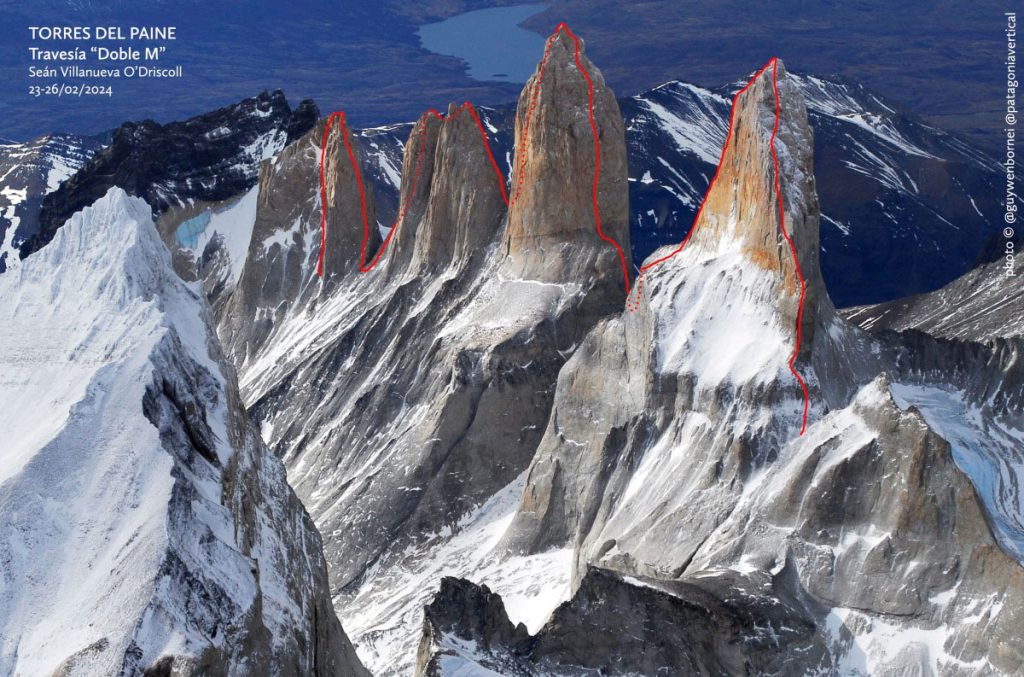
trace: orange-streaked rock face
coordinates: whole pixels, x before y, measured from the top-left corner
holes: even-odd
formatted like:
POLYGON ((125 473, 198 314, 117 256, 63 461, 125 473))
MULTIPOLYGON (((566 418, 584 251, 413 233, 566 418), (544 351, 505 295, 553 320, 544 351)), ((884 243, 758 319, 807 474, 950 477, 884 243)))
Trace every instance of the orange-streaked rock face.
POLYGON ((803 330, 807 338, 813 334, 814 319, 821 302, 832 305, 827 299, 818 264, 819 234, 819 209, 813 175, 813 139, 807 122, 806 107, 793 82, 788 79, 782 61, 770 64, 752 81, 736 100, 730 137, 715 183, 706 199, 703 211, 688 246, 712 256, 718 252, 740 249, 747 260, 760 268, 774 273, 782 324, 795 327, 800 297, 800 276, 804 278, 806 289, 803 318, 803 330), (779 181, 785 214, 785 223, 781 222, 776 184, 776 168, 772 150, 776 113, 779 118, 774 144, 779 166, 779 181), (793 242, 793 248, 786 239, 783 226, 793 242), (773 88, 773 74, 778 92, 773 88))
MULTIPOLYGON (((562 30, 552 39, 547 56, 520 95, 516 119, 516 150, 510 192, 511 203, 504 249, 513 262, 513 268, 524 277, 554 281, 576 276, 607 276, 610 283, 624 287, 622 264, 615 246, 599 237, 594 213, 593 194, 595 166, 595 141, 591 124, 588 83, 577 64, 575 40, 562 30)), ((598 186, 598 202, 603 233, 616 241, 631 272, 628 224, 628 199, 626 153, 623 121, 616 100, 597 69, 588 60, 580 40, 579 59, 593 86, 593 117, 600 143, 600 178, 598 186)))

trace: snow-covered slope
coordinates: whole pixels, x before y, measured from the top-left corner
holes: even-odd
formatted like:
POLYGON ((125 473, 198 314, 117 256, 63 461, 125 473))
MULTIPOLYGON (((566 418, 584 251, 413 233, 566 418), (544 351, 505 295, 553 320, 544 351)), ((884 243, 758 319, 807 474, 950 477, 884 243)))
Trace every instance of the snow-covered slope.
POLYGON ((999 261, 982 265, 938 291, 877 305, 852 308, 842 312, 849 320, 868 330, 898 355, 892 370, 900 382, 893 384, 894 395, 901 406, 917 408, 931 426, 948 441, 957 464, 972 478, 987 509, 995 530, 1007 549, 1024 561, 1024 411, 1024 374, 1020 282, 999 261))
MULTIPOLYGON (((470 674, 534 675, 645 674, 724 674, 865 676, 883 674, 982 676, 1019 674, 1024 647, 1019 634, 1024 598, 1024 570, 994 539, 974 487, 955 466, 948 445, 917 410, 896 403, 894 385, 882 376, 862 389, 849 404, 814 421, 803 436, 790 440, 772 462, 751 468, 742 481, 723 463, 722 480, 743 484, 725 518, 674 568, 642 571, 651 556, 615 539, 604 541, 605 560, 585 566, 570 601, 560 606, 538 633, 515 628, 501 602, 487 587, 446 579, 426 612, 419 674, 430 677, 470 674)), ((690 447, 681 442, 671 451, 653 448, 646 451, 667 457, 660 473, 674 475, 675 490, 704 501, 708 495, 691 491, 702 479, 688 474, 687 459, 708 446, 690 447)), ((706 523, 679 519, 674 531, 658 530, 657 537, 669 549, 706 523)), ((647 507, 653 511, 672 498, 646 475, 647 507)), ((630 472, 619 465, 610 473, 630 472)))
MULTIPOLYGON (((264 169, 253 249, 220 328, 240 369, 243 395, 273 448, 286 460, 289 477, 325 535, 337 608, 344 619, 352 619, 361 656, 380 674, 409 674, 413 667, 422 605, 429 601, 430 586, 455 565, 461 573, 487 576, 537 624, 567 593, 570 553, 565 549, 503 561, 494 550, 547 417, 557 371, 590 326, 624 302, 624 281, 615 250, 597 238, 590 185, 563 176, 594 173, 587 83, 576 67, 571 39, 564 34, 552 48, 545 79, 524 92, 515 124, 521 133, 530 109, 532 136, 524 141, 521 199, 506 207, 504 177, 494 171, 474 109, 451 105, 443 119, 427 113, 410 130, 401 167, 404 217, 377 267, 360 274, 360 197, 343 147, 329 136, 325 170, 328 204, 324 280, 315 277, 320 215, 316 178, 324 127, 294 144, 264 169), (558 176, 543 168, 559 165, 558 176)), ((628 247, 625 138, 616 101, 584 54, 581 58, 595 84, 595 123, 602 132, 602 214, 606 230, 628 247)), ((374 136, 352 136, 350 140, 363 168, 374 165, 374 136)))
POLYGON ((255 186, 240 196, 212 204, 206 203, 166 219, 165 230, 172 232, 169 245, 172 249, 176 270, 187 279, 201 281, 206 298, 215 309, 225 302, 237 286, 248 255, 256 218, 259 189, 255 186))
POLYGON ((848 319, 869 330, 896 330, 917 329, 942 338, 976 341, 1024 336, 1024 278, 1007 268, 1004 260, 982 265, 936 291, 880 304, 850 308, 842 312, 848 319))
POLYGON ((155 670, 170 674, 363 674, 330 606, 319 535, 285 481, 284 468, 266 450, 240 406, 232 370, 221 359, 204 301, 175 275, 146 203, 116 188, 73 217, 44 249, 0 277, 0 428, 5 432, 0 451, 0 516, 5 525, 0 544, 0 670, 3 674, 133 675, 155 670))
MULTIPOLYGON (((1019 632, 1024 574, 1021 562, 1020 442, 1024 439, 1018 352, 1014 346, 952 347, 910 337, 889 342, 875 338, 836 315, 818 270, 818 210, 808 122, 798 82, 778 64, 777 105, 770 68, 755 79, 737 102, 731 140, 693 236, 679 254, 648 270, 638 310, 605 320, 593 329, 561 370, 549 422, 527 474, 519 507, 502 539, 508 556, 526 556, 568 546, 574 550, 573 596, 533 635, 510 627, 505 611, 487 589, 445 582, 428 610, 419 661, 422 674, 437 677, 477 668, 504 674, 655 674, 663 665, 682 674, 999 674, 1019 672, 1024 648, 1019 632), (809 385, 809 423, 802 431, 800 379, 809 385), (772 187, 781 186, 785 222, 772 187)), ((647 260, 647 267, 671 250, 666 247, 647 260)))

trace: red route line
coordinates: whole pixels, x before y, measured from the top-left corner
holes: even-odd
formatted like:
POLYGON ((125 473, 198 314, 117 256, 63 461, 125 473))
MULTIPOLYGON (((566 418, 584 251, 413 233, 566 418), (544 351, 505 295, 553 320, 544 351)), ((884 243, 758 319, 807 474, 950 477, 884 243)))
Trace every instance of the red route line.
POLYGON ((789 368, 799 383, 803 391, 804 401, 801 435, 806 431, 809 405, 809 392, 806 383, 794 366, 799 352, 802 336, 802 321, 806 288, 806 283, 799 262, 795 245, 786 227, 783 197, 780 185, 779 166, 775 145, 775 141, 779 125, 781 106, 777 84, 777 58, 773 57, 770 63, 772 67, 772 84, 775 100, 775 119, 770 144, 774 168, 774 181, 779 211, 781 229, 784 237, 790 246, 794 261, 796 274, 800 284, 800 292, 796 322, 796 339, 794 349, 789 361, 789 368))
POLYGON ((709 195, 717 180, 730 143, 735 121, 735 113, 739 97, 750 88, 755 81, 775 62, 774 58, 758 71, 745 86, 734 95, 730 116, 729 130, 721 152, 719 161, 704 197, 695 216, 690 229, 678 247, 673 251, 652 262, 643 265, 640 269, 641 275, 648 270, 661 263, 671 258, 683 250, 693 234, 702 214, 709 195))
POLYGON ((730 117, 729 129, 716 169, 690 229, 680 244, 675 250, 656 260, 641 266, 640 275, 637 281, 637 296, 635 301, 631 301, 627 294, 627 308, 632 312, 639 308, 643 285, 643 274, 655 266, 668 260, 683 250, 696 229, 708 198, 719 175, 731 139, 735 121, 735 114, 739 98, 768 68, 772 68, 772 84, 775 101, 775 116, 773 129, 770 139, 770 146, 774 169, 774 186, 778 203, 781 231, 792 252, 797 277, 800 284, 800 294, 796 322, 796 338, 795 345, 788 364, 790 370, 801 386, 804 398, 801 435, 806 431, 809 407, 809 391, 805 381, 794 367, 802 341, 802 321, 806 291, 806 284, 799 262, 795 245, 786 228, 784 204, 780 183, 778 160, 775 145, 781 111, 781 106, 777 84, 777 58, 773 57, 769 62, 756 73, 745 86, 734 95, 730 117))
MULTIPOLYGON (((538 77, 532 88, 529 106, 520 140, 517 148, 525 150, 531 124, 551 47, 555 38, 563 31, 574 41, 574 54, 576 66, 586 81, 588 89, 588 112, 595 148, 595 165, 592 194, 592 203, 597 233, 602 240, 614 246, 618 255, 624 279, 627 299, 630 293, 630 282, 627 261, 623 250, 615 239, 605 234, 602 227, 598 199, 601 148, 599 135, 594 115, 594 87, 591 77, 582 64, 580 58, 580 44, 578 38, 563 21, 558 24, 553 34, 548 38, 538 72, 538 77)), ((524 183, 526 163, 525 153, 520 162, 516 188, 513 198, 513 202, 517 199, 524 183)))
MULTIPOLYGON (((544 52, 538 70, 538 79, 531 88, 530 103, 525 117, 523 129, 516 147, 524 149, 533 115, 537 102, 540 86, 553 41, 564 24, 559 24, 558 29, 546 40, 544 52)), ((519 171, 517 175, 516 188, 512 200, 513 204, 518 198, 525 180, 525 171, 527 160, 525 153, 523 153, 520 163, 519 171)))
MULTIPOLYGON (((366 256, 370 231, 367 214, 365 191, 357 159, 351 145, 348 128, 345 122, 345 113, 337 110, 328 117, 325 127, 320 157, 321 205, 321 245, 317 266, 317 275, 323 278, 323 264, 326 245, 326 219, 327 207, 325 169, 326 147, 332 122, 337 119, 342 131, 343 142, 357 181, 360 196, 361 210, 364 229, 360 255, 360 271, 364 273, 369 272, 377 264, 391 240, 399 224, 403 221, 411 200, 415 193, 425 149, 426 123, 421 124, 420 139, 420 152, 417 158, 417 163, 407 199, 400 205, 399 214, 372 261, 367 265, 366 256)), ((507 206, 509 202, 504 183, 504 179, 491 150, 481 119, 473 106, 467 101, 446 118, 435 109, 430 109, 421 116, 420 121, 430 114, 444 122, 456 118, 461 111, 467 110, 473 119, 480 132, 488 158, 498 178, 499 188, 503 200, 507 206)))
MULTIPOLYGON (((596 229, 601 239, 613 245, 619 257, 626 288, 626 307, 631 313, 639 308, 643 289, 643 274, 655 266, 669 260, 685 248, 697 226, 709 196, 717 180, 732 137, 738 100, 768 68, 772 68, 772 83, 775 100, 775 118, 770 143, 775 175, 774 184, 778 203, 781 229, 793 255, 796 273, 800 284, 800 294, 796 322, 797 337, 789 362, 789 368, 802 388, 804 400, 801 436, 806 430, 809 407, 809 389, 795 367, 802 339, 802 321, 806 291, 806 283, 801 270, 795 245, 786 228, 784 207, 775 142, 779 124, 781 108, 777 85, 777 58, 773 57, 733 97, 729 128, 715 171, 689 231, 676 249, 656 260, 641 266, 636 285, 636 301, 630 301, 631 290, 627 264, 623 250, 615 239, 606 235, 602 229, 598 198, 600 171, 600 141, 594 114, 594 89, 592 79, 580 62, 580 41, 563 21, 548 39, 538 71, 538 77, 532 88, 529 106, 517 148, 525 148, 546 65, 554 39, 563 31, 574 41, 576 66, 586 80, 588 88, 589 119, 595 146, 595 164, 592 198, 596 229)), ((372 262, 367 267, 365 257, 369 234, 364 190, 357 162, 351 146, 343 112, 339 111, 329 117, 325 129, 320 161, 322 205, 321 248, 318 263, 318 275, 323 276, 323 260, 326 243, 326 185, 324 175, 324 163, 328 134, 332 120, 337 118, 342 128, 344 143, 355 173, 359 188, 364 229, 360 260, 360 271, 366 273, 376 265, 408 209, 408 203, 401 206, 399 215, 372 262)), ((432 115, 447 122, 464 109, 469 111, 480 131, 486 152, 499 181, 499 187, 506 206, 512 205, 519 196, 524 183, 526 163, 525 155, 520 163, 515 191, 510 200, 505 189, 504 180, 491 150, 482 122, 472 105, 467 101, 447 119, 432 108, 421 116, 432 115)), ((409 196, 414 195, 424 151, 426 124, 421 127, 421 148, 409 196)))

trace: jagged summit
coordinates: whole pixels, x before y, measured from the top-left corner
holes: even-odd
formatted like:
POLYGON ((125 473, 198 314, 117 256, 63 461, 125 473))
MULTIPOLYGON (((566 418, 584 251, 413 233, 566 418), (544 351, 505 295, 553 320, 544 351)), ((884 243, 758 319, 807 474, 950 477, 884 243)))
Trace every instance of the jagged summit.
MULTIPOLYGON (((617 104, 595 68, 580 55, 595 95, 595 126, 590 126, 590 88, 576 63, 575 44, 563 31, 553 39, 545 65, 521 98, 517 156, 524 173, 519 199, 506 209, 503 181, 487 151, 484 131, 495 134, 471 106, 450 106, 444 116, 427 113, 413 127, 404 146, 396 230, 374 269, 341 276, 312 306, 285 313, 269 294, 255 312, 244 304, 233 310, 244 322, 266 322, 265 340, 251 334, 256 349, 235 353, 248 410, 262 425, 270 444, 289 467, 289 478, 324 533, 338 608, 376 657, 369 662, 397 674, 408 674, 428 588, 419 585, 390 612, 372 601, 410 583, 407 577, 424 563, 423 555, 455 535, 455 524, 516 482, 530 462, 549 416, 557 372, 595 324, 621 310, 626 288, 616 248, 599 238, 594 210, 595 127, 602 145, 599 203, 605 229, 628 251, 625 141, 617 104)), ((298 204, 318 217, 310 227, 306 212, 277 216, 266 223, 303 219, 287 244, 308 258, 302 238, 319 236, 318 201, 301 198, 309 188, 296 182, 270 203, 298 204)), ((302 162, 303 172, 316 170, 316 148, 300 140, 267 171, 289 177, 288 163, 302 162)), ((286 245, 273 238, 271 256, 285 256, 286 245)), ((267 234, 253 235, 253 251, 262 251, 267 234)), ((277 266, 267 264, 256 280, 270 279, 277 266)), ((286 275, 312 274, 310 264, 286 275)), ((568 565, 550 576, 567 579, 568 565)), ((530 561, 523 566, 540 568, 545 560, 530 561)), ((478 560, 468 557, 460 566, 471 567, 478 560)))
POLYGON ((624 271, 631 276, 626 151, 623 120, 616 99, 597 68, 587 58, 583 42, 561 25, 549 40, 544 57, 522 91, 518 104, 515 126, 516 152, 513 166, 508 226, 503 245, 513 268, 524 277, 542 280, 600 278, 625 290, 624 271), (598 161, 600 169, 595 213, 594 179, 598 161))
POLYGON ((444 118, 429 111, 422 114, 414 125, 404 145, 399 188, 399 202, 397 211, 395 231, 391 237, 385 265, 390 273, 406 270, 412 260, 418 239, 417 226, 425 216, 431 195, 439 135, 444 123, 444 118))
POLYGON ((657 250, 644 264, 643 271, 736 254, 744 261, 768 272, 781 324, 794 334, 802 300, 802 335, 812 340, 819 302, 831 309, 819 268, 819 207, 813 175, 813 139, 803 98, 780 60, 772 58, 735 97, 731 118, 731 126, 717 171, 689 236, 680 245, 657 250), (672 259, 682 254, 682 261, 672 259))
MULTIPOLYGON (((636 514, 626 505, 644 503, 646 492, 629 494, 615 507, 619 517, 601 515, 593 497, 613 495, 618 489, 577 486, 574 478, 600 476, 618 454, 643 453, 681 438, 719 460, 719 472, 743 478, 801 432, 806 401, 811 422, 829 406, 842 405, 859 382, 874 375, 856 369, 864 349, 841 323, 836 325, 827 296, 804 301, 825 311, 804 311, 801 351, 792 368, 801 298, 796 264, 778 208, 774 144, 786 221, 798 251, 817 244, 818 204, 811 175, 812 151, 805 107, 781 65, 774 61, 757 74, 736 100, 732 131, 719 171, 688 242, 659 250, 645 264, 643 295, 637 312, 628 311, 590 334, 561 373, 552 417, 532 465, 520 510, 505 540, 511 552, 536 551, 572 540, 575 529, 587 530, 599 550, 601 530, 592 526, 596 515, 611 522, 605 528, 619 539, 651 544, 651 556, 665 566, 665 555, 652 552, 660 529, 671 530, 678 521, 691 523, 693 539, 734 489, 709 479, 701 503, 668 501, 635 532, 636 514), (579 456, 578 448, 603 450, 592 456, 579 456), (776 131, 776 87, 779 92, 779 123, 776 131), (636 369, 649 370, 643 379, 632 376, 636 369), (801 379, 808 384, 809 398, 805 399, 801 379)), ((819 279, 815 254, 801 262, 806 279, 819 279)), ((691 477, 703 477, 704 454, 689 467, 675 471, 691 477)), ((670 475, 658 475, 657 485, 678 488, 670 475)), ((684 552, 695 543, 676 543, 684 552)))
POLYGON ((505 213, 503 190, 504 177, 494 168, 485 137, 469 104, 457 107, 452 103, 439 133, 430 199, 417 241, 417 260, 421 266, 434 268, 450 266, 452 259, 465 260, 481 252, 494 240, 505 213))
POLYGON ((819 257, 820 210, 813 173, 813 136, 808 123, 807 109, 796 80, 787 73, 781 61, 773 58, 735 95, 730 126, 718 168, 691 232, 679 245, 660 248, 643 264, 643 293, 631 307, 645 307, 660 329, 659 369, 674 373, 694 370, 713 383, 724 377, 736 384, 750 378, 783 386, 793 381, 805 402, 805 419, 830 406, 841 406, 861 381, 874 375, 863 371, 866 344, 858 332, 837 316, 822 279, 819 257), (673 335, 680 323, 689 327, 686 337, 673 335), (696 299, 682 300, 696 293, 696 299))
POLYGON ((329 282, 357 270, 366 271, 375 258, 383 241, 378 227, 373 192, 362 185, 362 167, 366 163, 363 151, 350 129, 343 113, 336 113, 313 129, 322 139, 320 149, 322 217, 326 221, 321 232, 322 240, 317 269, 329 282))
POLYGON ((302 312, 358 272, 363 257, 371 261, 381 244, 372 190, 361 190, 356 168, 363 165, 364 153, 357 138, 345 126, 344 121, 330 118, 318 122, 308 133, 287 147, 272 161, 260 166, 258 202, 244 264, 236 288, 219 312, 218 333, 232 357, 240 363, 256 353, 286 318, 302 312), (324 279, 316 278, 321 252, 324 279), (367 227, 364 231, 364 202, 367 227), (320 228, 323 216, 326 228, 320 228))
MULTIPOLYGON (((1016 495, 1019 417, 989 406, 993 394, 1019 383, 1019 376, 996 350, 937 345, 913 336, 883 344, 837 316, 820 280, 817 250, 818 204, 812 176, 811 136, 801 95, 779 63, 777 72, 762 70, 736 100, 730 144, 692 237, 685 247, 666 247, 651 258, 679 252, 647 270, 642 304, 594 327, 561 371, 546 431, 528 470, 519 506, 501 540, 508 558, 573 548, 574 600, 556 611, 541 634, 491 650, 476 663, 513 674, 530 674, 562 651, 583 668, 604 668, 590 646, 590 628, 619 628, 631 638, 667 616, 675 629, 683 626, 692 607, 716 610, 696 627, 672 666, 696 657, 713 673, 730 671, 700 657, 701 649, 742 630, 744 652, 770 643, 771 666, 744 660, 769 674, 845 673, 860 655, 866 672, 1000 673, 1019 664, 1020 643, 1011 640, 1024 578, 1009 552, 1018 551, 1020 528, 1005 507, 1016 495), (948 610, 969 608, 991 623, 991 631, 952 621, 948 610), (639 588, 656 587, 682 609, 654 611, 639 588), (593 595, 594 567, 615 571, 620 580, 593 595), (801 376, 810 390, 810 417, 805 432, 801 424, 801 376), (803 324, 798 328, 800 293, 797 260, 807 284, 803 324), (970 380, 951 376, 951 365, 974 362, 970 380), (955 395, 946 378, 982 394, 955 395), (529 655, 533 643, 554 643, 540 655, 529 655), (795 339, 804 340, 793 363, 795 339), (996 536, 985 523, 995 516, 996 536), (598 604, 614 596, 619 605, 598 604)), ((450 624, 434 655, 456 654, 469 634, 450 624)), ((640 650, 625 652, 645 675, 642 659, 662 649, 664 633, 640 650)), ((710 653, 714 660, 736 657, 734 648, 710 653)))
POLYGON ((477 259, 495 238, 506 214, 504 177, 498 172, 483 128, 473 107, 468 102, 462 105, 450 104, 444 118, 434 111, 423 114, 410 134, 403 164, 402 195, 397 226, 398 248, 385 264, 393 270, 402 270, 409 262, 413 273, 435 272, 472 258, 477 259))

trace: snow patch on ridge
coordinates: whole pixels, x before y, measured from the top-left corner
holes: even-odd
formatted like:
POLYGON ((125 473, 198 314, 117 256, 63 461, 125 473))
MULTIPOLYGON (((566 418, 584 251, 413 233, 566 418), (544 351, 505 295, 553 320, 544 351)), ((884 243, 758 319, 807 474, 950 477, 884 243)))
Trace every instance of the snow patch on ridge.
POLYGON ((1024 482, 1024 432, 997 418, 987 416, 962 393, 951 389, 894 382, 892 389, 894 400, 903 409, 916 407, 932 429, 950 444, 954 461, 973 483, 989 514, 993 516, 996 536, 1018 561, 1024 562, 1024 497, 1019 488, 1024 482))
POLYGON ((294 520, 298 505, 284 480, 284 468, 248 438, 238 441, 229 405, 228 384, 211 352, 211 336, 201 296, 177 277, 146 203, 115 187, 93 205, 75 214, 43 249, 0 278, 0 427, 6 434, 0 453, 0 519, 5 525, 0 542, 0 674, 117 674, 150 665, 164 654, 179 653, 196 656, 212 648, 224 650, 228 670, 253 640, 263 645, 271 673, 277 657, 289 654, 292 633, 307 631, 310 613, 302 584, 310 574, 306 538, 305 523, 294 520), (233 508, 228 478, 255 484, 254 500, 241 518, 233 508), (180 442, 178 417, 200 416, 202 441, 180 442), (252 542, 243 541, 243 521, 252 515, 252 542), (47 417, 38 416, 40 403, 46 404, 47 417))
POLYGON ((0 454, 0 500, 8 526, 0 543, 0 560, 6 562, 0 582, 0 618, 4 624, 0 649, 0 672, 19 671, 29 674, 50 674, 62 659, 106 637, 114 650, 96 653, 94 674, 117 672, 136 620, 155 593, 154 576, 167 547, 165 520, 172 487, 172 459, 163 451, 156 428, 142 416, 140 404, 154 371, 149 358, 167 331, 155 294, 161 267, 150 265, 162 246, 151 223, 149 206, 117 189, 70 220, 46 249, 0 279, 0 392, 7 394, 0 409, 0 426, 5 432, 5 445, 0 454), (41 418, 34 409, 45 401, 49 415, 41 418), (113 314, 125 320, 116 324, 103 320, 113 314), (123 489, 111 495, 112 485, 123 489))
POLYGON ((664 106, 650 99, 639 99, 641 105, 645 107, 657 122, 660 128, 664 130, 676 144, 678 150, 693 153, 706 163, 717 165, 722 146, 727 132, 720 117, 701 109, 693 119, 684 119, 674 114, 664 106))
POLYGON ((657 369, 662 372, 698 374, 709 383, 766 383, 779 378, 788 378, 788 361, 792 348, 790 334, 779 325, 777 308, 778 286, 774 275, 751 265, 743 253, 737 251, 706 259, 700 259, 685 252, 676 257, 671 266, 665 266, 663 275, 650 275, 652 304, 657 320, 657 369))

